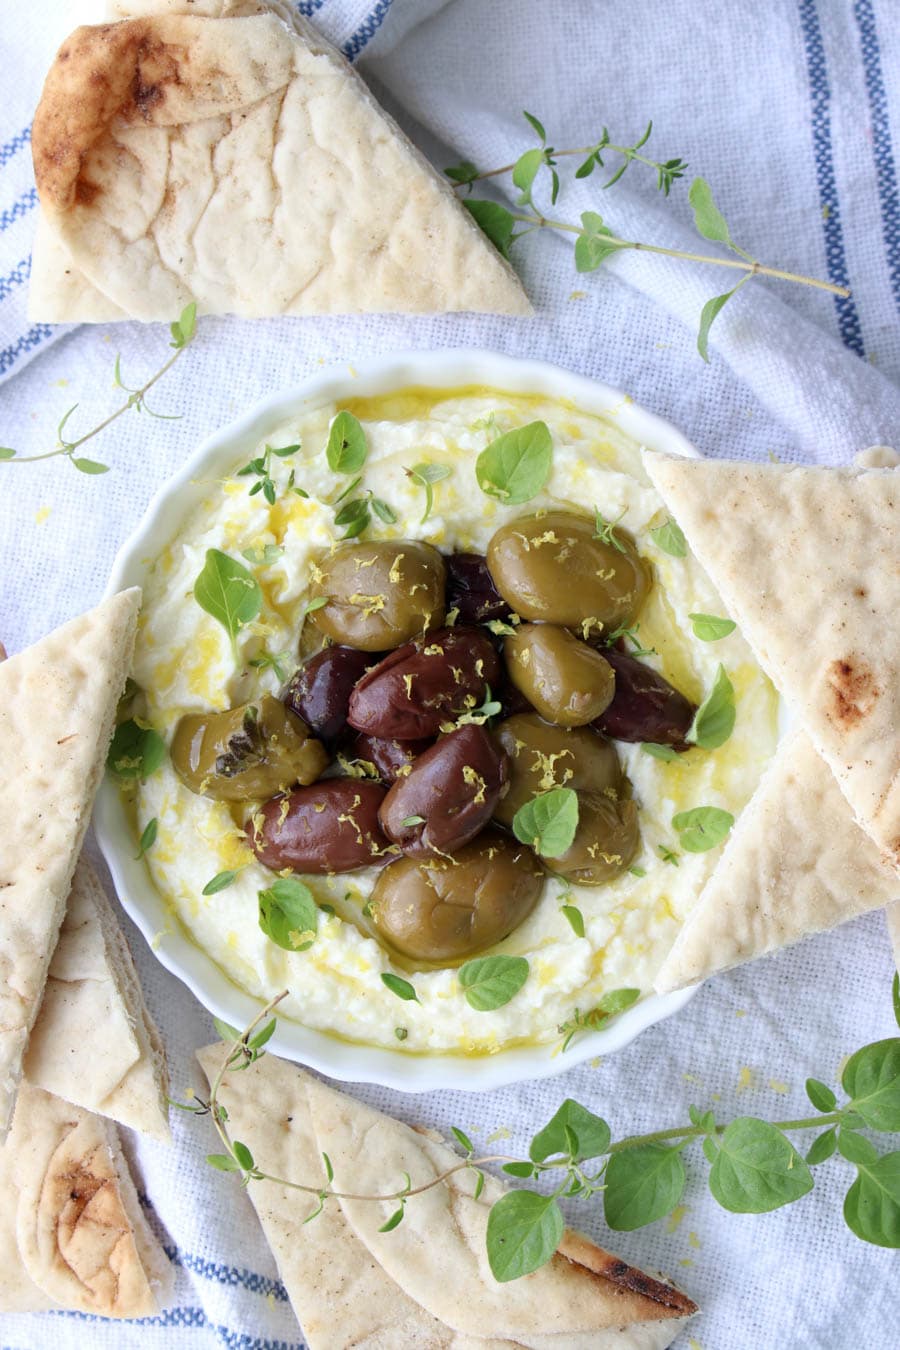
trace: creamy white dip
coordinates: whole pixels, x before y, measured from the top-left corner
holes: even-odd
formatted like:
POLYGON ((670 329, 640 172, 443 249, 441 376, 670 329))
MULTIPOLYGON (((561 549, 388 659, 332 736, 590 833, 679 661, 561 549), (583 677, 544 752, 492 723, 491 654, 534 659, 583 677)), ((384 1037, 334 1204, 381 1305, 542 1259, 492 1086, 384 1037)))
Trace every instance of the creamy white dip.
MULTIPOLYGON (((729 741, 716 751, 694 750, 672 763, 655 760, 635 745, 616 745, 639 806, 642 850, 630 871, 606 886, 570 888, 549 876, 534 912, 494 952, 527 956, 531 971, 522 991, 501 1009, 481 1013, 468 1005, 454 969, 409 971, 356 923, 378 874, 369 869, 330 878, 304 877, 317 899, 340 912, 321 914, 315 943, 305 952, 287 952, 266 937, 258 923, 258 894, 275 876, 255 860, 228 805, 194 794, 184 786, 168 761, 139 787, 136 829, 157 818, 159 834, 146 862, 172 916, 237 985, 263 1000, 289 988, 280 1014, 350 1039, 413 1052, 494 1053, 512 1044, 553 1041, 575 1009, 588 1010, 610 989, 628 986, 646 991, 722 851, 684 853, 671 822, 675 813, 697 806, 720 806, 737 816, 751 795, 776 743, 777 697, 738 631, 718 642, 702 642, 693 635, 688 613, 727 614, 722 602, 696 560, 663 553, 648 534, 669 514, 642 470, 638 446, 608 417, 587 415, 564 403, 482 389, 421 391, 344 404, 362 421, 369 445, 362 485, 391 505, 398 522, 388 526, 374 515, 366 539, 421 538, 441 549, 483 551, 496 528, 542 506, 601 511, 609 521, 620 516, 654 569, 654 586, 640 616, 640 639, 659 653, 646 659, 699 703, 723 662, 736 691, 737 721, 729 741), (553 468, 546 492, 523 506, 507 507, 482 494, 475 481, 474 458, 499 434, 539 418, 554 437, 553 468), (448 465, 453 473, 434 485, 434 511, 423 525, 424 493, 404 471, 424 461, 448 465), (400 1001, 380 979, 385 971, 413 980, 419 1003, 400 1001), (206 898, 202 889, 218 872, 241 868, 233 885, 206 898), (577 937, 560 904, 576 905, 584 917, 585 937, 577 937)), ((149 569, 133 675, 146 694, 148 719, 168 740, 183 713, 231 707, 281 687, 276 672, 250 663, 267 651, 293 671, 312 565, 344 534, 334 523, 334 499, 349 480, 329 470, 324 452, 335 404, 286 423, 269 441, 275 447, 299 442, 302 448, 287 460, 271 457, 276 503, 247 492, 255 479, 233 475, 212 485, 205 505, 149 569), (270 564, 251 566, 265 597, 259 619, 240 631, 235 650, 224 629, 191 598, 209 547, 236 557, 268 545, 284 549, 270 564), (309 498, 286 491, 291 470, 309 498)), ((262 449, 250 446, 232 473, 262 449)))

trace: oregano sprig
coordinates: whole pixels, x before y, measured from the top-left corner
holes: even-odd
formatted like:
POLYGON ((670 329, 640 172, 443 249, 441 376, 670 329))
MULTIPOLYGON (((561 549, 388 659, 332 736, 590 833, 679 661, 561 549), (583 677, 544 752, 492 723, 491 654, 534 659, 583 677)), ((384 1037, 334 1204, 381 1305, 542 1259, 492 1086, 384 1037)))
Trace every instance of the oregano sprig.
MULTIPOLYGON (((816 1114, 774 1122, 747 1115, 721 1123, 711 1110, 690 1106, 688 1123, 614 1141, 609 1123, 577 1102, 568 1098, 531 1140, 527 1159, 495 1154, 479 1157, 469 1136, 455 1126, 452 1132, 463 1157, 444 1171, 416 1188, 405 1173, 399 1185, 380 1194, 357 1194, 335 1189, 332 1162, 323 1154, 326 1184, 305 1184, 271 1175, 260 1168, 247 1145, 230 1137, 228 1113, 218 1096, 229 1073, 244 1070, 259 1059, 275 1030, 274 1009, 288 991, 271 1000, 242 1034, 218 1020, 217 1029, 227 1044, 222 1064, 212 1082, 208 1100, 171 1101, 179 1110, 210 1116, 225 1152, 207 1155, 211 1167, 238 1175, 242 1184, 265 1180, 309 1195, 316 1204, 308 1218, 318 1215, 328 1200, 343 1199, 392 1204, 392 1213, 380 1231, 387 1234, 401 1223, 411 1199, 464 1171, 473 1174, 475 1199, 482 1193, 484 1165, 501 1163, 506 1174, 525 1181, 557 1174, 550 1194, 524 1188, 508 1191, 490 1208, 486 1238, 488 1263, 500 1283, 522 1277, 546 1263, 557 1250, 565 1225, 560 1198, 588 1201, 601 1194, 605 1222, 616 1231, 631 1231, 659 1220, 680 1203, 688 1177, 682 1154, 697 1142, 709 1166, 708 1183, 712 1196, 724 1209, 737 1213, 766 1213, 799 1200, 814 1187, 814 1169, 831 1159, 856 1171, 842 1207, 846 1224, 859 1239, 886 1248, 900 1248, 900 1149, 882 1153, 863 1130, 880 1135, 900 1132, 900 1035, 864 1046, 848 1059, 840 1075, 846 1102, 820 1080, 808 1079, 806 1091, 816 1114), (816 1132, 812 1143, 802 1155, 787 1135, 816 1132)), ((900 1026, 900 978, 893 983, 894 1012, 900 1026)))

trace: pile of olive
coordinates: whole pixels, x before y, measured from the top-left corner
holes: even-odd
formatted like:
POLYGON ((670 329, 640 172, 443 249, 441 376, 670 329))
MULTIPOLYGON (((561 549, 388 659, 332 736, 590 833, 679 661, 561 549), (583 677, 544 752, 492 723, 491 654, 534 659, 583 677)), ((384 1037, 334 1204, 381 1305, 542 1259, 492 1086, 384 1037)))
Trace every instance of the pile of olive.
POLYGON ((225 712, 185 716, 177 727, 172 750, 175 767, 191 791, 246 805, 248 838, 261 861, 275 871, 327 874, 381 866, 369 907, 374 928, 393 948, 415 961, 456 962, 494 944, 526 918, 538 899, 546 870, 584 886, 602 885, 626 869, 639 848, 638 812, 610 738, 662 742, 683 750, 694 708, 654 670, 617 648, 602 645, 605 633, 634 621, 651 585, 650 572, 628 535, 617 528, 615 544, 597 536, 592 519, 562 510, 527 515, 500 528, 491 539, 486 556, 460 553, 444 557, 429 545, 416 541, 348 542, 336 547, 314 571, 312 621, 324 645, 303 662, 283 692, 225 712), (518 809, 554 787, 571 787, 578 795, 579 819, 573 843, 560 857, 540 859, 509 832, 518 809))

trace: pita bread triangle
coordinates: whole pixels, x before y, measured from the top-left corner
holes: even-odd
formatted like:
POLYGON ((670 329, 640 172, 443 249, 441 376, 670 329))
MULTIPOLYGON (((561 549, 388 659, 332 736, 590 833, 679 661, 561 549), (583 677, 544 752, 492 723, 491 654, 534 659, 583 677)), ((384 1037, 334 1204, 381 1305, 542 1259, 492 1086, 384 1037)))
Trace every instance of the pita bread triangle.
POLYGON ((166 1099, 167 1077, 164 1047, 146 1008, 132 957, 114 912, 90 861, 83 854, 77 865, 58 942, 51 964, 41 1006, 30 1036, 24 1064, 25 1077, 33 1085, 162 1141, 170 1141, 166 1099))
POLYGON ((0 665, 0 739, 6 772, 0 778, 0 817, 6 825, 0 837, 0 1138, 8 1129, 30 1030, 38 1013, 69 890, 110 741, 117 704, 131 660, 141 591, 133 589, 118 594, 0 665))
POLYGON ((900 899, 900 878, 883 860, 873 841, 856 825, 835 780, 802 729, 785 738, 728 839, 718 865, 685 922, 654 983, 658 993, 671 991, 758 957, 900 899))
POLYGON ((832 769, 857 820, 900 872, 900 574, 900 473, 893 469, 839 469, 667 458, 645 450, 643 463, 762 665, 799 716, 814 745, 832 769))
MULTIPOLYGON (((303 1226, 316 1200, 266 1182, 251 1183, 249 1190, 311 1350, 334 1350, 357 1345, 404 1350, 422 1347, 486 1350, 514 1345, 552 1350, 664 1350, 696 1307, 675 1289, 636 1270, 575 1234, 567 1234, 557 1256, 541 1270, 510 1285, 497 1285, 486 1264, 485 1229, 489 1206, 506 1188, 487 1178, 483 1202, 472 1199, 474 1179, 460 1172, 461 1184, 434 1188, 410 1201, 403 1224, 391 1234, 377 1234, 390 1212, 386 1203, 330 1201, 315 1220, 303 1226)), ((221 1093, 235 1135, 247 1143, 263 1170, 315 1185, 326 1184, 320 1156, 327 1152, 345 1189, 374 1193, 385 1190, 386 1178, 409 1172, 415 1184, 460 1161, 444 1144, 323 1085, 302 1070, 269 1054, 226 1080, 221 1093)), ((210 1082, 221 1065, 225 1047, 218 1044, 198 1053, 210 1082)))
POLYGON ((514 273, 442 179, 389 118, 345 59, 288 6, 245 0, 155 5, 138 4, 139 17, 76 30, 62 46, 45 84, 31 135, 36 179, 44 220, 31 296, 31 316, 39 320, 172 319, 193 299, 201 313, 233 313, 249 317, 335 313, 472 311, 529 314, 532 309, 514 273))
POLYGON ((169 1262, 146 1222, 112 1123, 23 1082, 9 1135, 0 1148, 0 1312, 34 1311, 61 1308, 111 1318, 137 1318, 154 1314, 173 1283, 169 1262))

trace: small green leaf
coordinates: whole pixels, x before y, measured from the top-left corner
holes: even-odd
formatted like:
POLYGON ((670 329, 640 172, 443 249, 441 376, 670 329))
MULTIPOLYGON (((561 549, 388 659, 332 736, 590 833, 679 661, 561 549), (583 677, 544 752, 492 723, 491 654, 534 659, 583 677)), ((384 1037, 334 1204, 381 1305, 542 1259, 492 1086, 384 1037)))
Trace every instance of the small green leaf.
POLYGON ((606 258, 619 251, 618 243, 608 242, 616 238, 613 233, 604 223, 601 216, 597 213, 588 211, 581 215, 582 231, 576 239, 574 254, 577 272, 586 273, 597 269, 606 258))
POLYGON ((268 447, 278 458, 286 458, 292 455, 301 449, 300 442, 281 447, 268 447))
POLYGON ((322 608, 329 603, 329 596, 319 596, 307 601, 304 605, 301 612, 301 618, 322 608))
POLYGON ((512 180, 515 186, 520 189, 520 204, 526 204, 531 202, 531 190, 536 176, 545 162, 545 152, 540 148, 533 148, 523 153, 516 162, 512 171, 512 180))
POLYGON ((471 185, 479 176, 479 171, 476 165, 470 161, 463 161, 458 165, 445 168, 444 172, 446 176, 459 185, 471 185))
POLYGON ((687 548, 685 537, 680 527, 674 519, 670 517, 661 525, 649 531, 650 537, 661 550, 674 557, 682 558, 686 556, 687 548))
POLYGON ((686 852, 699 853, 707 851, 715 847, 725 839, 734 823, 734 816, 718 807, 698 807, 685 812, 678 813, 672 820, 673 827, 679 832, 681 846, 686 852))
POLYGON ((422 462, 405 471, 409 478, 425 490, 425 509, 419 523, 424 523, 430 517, 434 501, 433 484, 444 480, 453 474, 450 466, 438 463, 422 462))
POLYGON ((405 828, 410 828, 420 824, 425 824, 425 817, 419 815, 411 815, 401 820, 401 826, 405 828))
POLYGON ((680 1200, 685 1184, 685 1169, 678 1149, 652 1143, 634 1146, 612 1155, 605 1171, 604 1213, 607 1224, 617 1231, 630 1231, 654 1222, 669 1213, 680 1200))
POLYGON ((473 1194, 473 1199, 477 1201, 480 1197, 484 1188, 484 1174, 475 1168, 476 1174, 476 1182, 473 1194))
POLYGON ((583 914, 577 906, 569 905, 562 905, 561 911, 567 920, 572 930, 578 938, 585 938, 585 927, 583 914))
POLYGON ((498 1282, 508 1282, 528 1274, 546 1264, 557 1250, 564 1231, 563 1215, 555 1199, 526 1190, 512 1190, 502 1197, 491 1207, 487 1227, 487 1253, 492 1274, 498 1282))
POLYGON ((853 1164, 869 1164, 877 1161, 879 1155, 874 1145, 868 1138, 852 1129, 848 1129, 842 1124, 838 1134, 837 1145, 838 1150, 842 1157, 853 1164))
POLYGON ((601 1156, 607 1152, 610 1142, 610 1130, 606 1121, 591 1112, 572 1099, 566 1099, 545 1127, 536 1133, 529 1148, 529 1154, 533 1162, 541 1163, 551 1156, 569 1153, 567 1130, 575 1135, 576 1147, 572 1152, 574 1161, 582 1161, 601 1156))
POLYGON ((249 1047, 254 1050, 258 1050, 265 1046, 274 1034, 277 1024, 276 1018, 272 1018, 262 1029, 254 1034, 248 1041, 249 1047))
POLYGON ((150 727, 143 726, 133 719, 127 719, 116 728, 107 757, 107 767, 120 778, 127 779, 138 778, 143 780, 152 775, 164 761, 166 753, 165 743, 161 735, 150 727))
POLYGON ((387 1233, 393 1231, 400 1224, 404 1217, 404 1207, 402 1204, 378 1230, 379 1233, 387 1233))
POLYGON ((330 469, 335 473, 352 474, 361 469, 367 457, 368 449, 365 433, 358 419, 350 411, 343 410, 336 415, 331 424, 326 449, 326 458, 330 469))
POLYGON ((88 475, 98 475, 103 474, 109 471, 109 466, 87 458, 73 457, 71 461, 74 467, 81 472, 88 475))
POLYGON ((730 1123, 719 1139, 719 1151, 713 1163, 709 1179, 710 1188, 717 1202, 730 1212, 745 1213, 768 1212, 798 1199, 812 1189, 813 1180, 807 1165, 787 1138, 771 1123, 750 1117, 741 1117, 730 1123))
POLYGON ((195 333, 196 325, 196 302, 191 301, 182 311, 178 320, 170 324, 170 331, 172 340, 170 344, 173 348, 180 349, 186 346, 192 339, 195 333))
POLYGON ((474 1145, 469 1137, 462 1130, 455 1126, 451 1126, 451 1131, 457 1141, 466 1153, 470 1155, 474 1153, 474 1145))
POLYGON ((619 1014, 635 1003, 640 997, 640 989, 628 987, 623 987, 608 991, 602 996, 597 1005, 597 1010, 607 1017, 619 1014))
POLYGON ((508 505, 518 505, 530 500, 544 488, 551 472, 553 444, 550 431, 543 421, 537 421, 502 435, 491 442, 477 458, 475 468, 477 480, 482 491, 508 505))
POLYGON ((529 964, 525 958, 497 955, 477 958, 466 963, 458 970, 458 979, 469 1005, 477 1011, 493 1011, 507 1004, 521 989, 528 978, 529 964))
POLYGON ((259 925, 264 934, 280 947, 289 951, 304 951, 312 946, 317 931, 318 919, 318 909, 311 891, 304 883, 293 877, 278 878, 269 888, 258 891, 259 925))
POLYGON ((846 1195, 844 1206, 844 1218, 849 1228, 862 1240, 884 1247, 900 1248, 900 1150, 879 1157, 875 1163, 859 1165, 857 1178, 846 1195))
POLYGON ((225 870, 217 874, 206 884, 201 893, 204 896, 209 896, 217 893, 233 884, 241 869, 225 870))
POLYGON ((701 313, 697 344, 698 351, 704 361, 709 362, 708 347, 708 340, 711 327, 715 319, 743 282, 742 281, 729 291, 712 298, 704 304, 701 313))
POLYGON ((687 616, 692 622, 694 634, 701 640, 710 642, 719 640, 727 636, 735 630, 736 624, 732 620, 702 613, 692 613, 687 616))
POLYGON ((576 179, 582 179, 590 176, 599 161, 596 151, 593 151, 578 167, 574 175, 576 179))
POLYGON ((233 1146, 234 1154, 239 1164, 244 1171, 249 1171, 253 1169, 254 1165, 253 1155, 248 1147, 240 1141, 234 1141, 233 1146))
POLYGON ((863 1047, 850 1058, 843 1070, 842 1085, 850 1098, 850 1108, 860 1116, 870 1128, 879 1131, 900 1131, 900 1038, 889 1038, 863 1047))
POLYGON ((731 245, 731 237, 727 224, 715 204, 709 184, 700 176, 692 181, 689 191, 689 200, 694 212, 695 225, 699 233, 707 239, 731 245))
POLYGON ((711 690, 698 709, 686 737, 687 741, 707 749, 717 749, 728 740, 733 730, 736 718, 734 690, 724 667, 720 664, 711 690))
POLYGON ((809 1166, 816 1166, 827 1160, 834 1154, 837 1144, 837 1134, 836 1127, 832 1126, 816 1138, 806 1154, 806 1161, 809 1166))
POLYGON ((262 547, 253 547, 242 550, 242 556, 253 565, 270 565, 282 557, 285 551, 283 547, 272 544, 267 544, 262 547))
POLYGON ((330 1185, 334 1179, 334 1170, 329 1155, 323 1151, 322 1157, 325 1168, 327 1181, 330 1185))
POLYGON ((534 116, 528 112, 523 110, 523 116, 541 139, 543 144, 546 140, 546 132, 541 122, 534 116))
POLYGON ((641 743, 641 748, 642 752, 658 760, 666 762, 677 762, 681 759, 678 754, 671 746, 655 743, 641 743))
POLYGON ((896 1023, 900 1026, 900 973, 895 973, 892 983, 892 1001, 896 1023))
POLYGON ((626 513, 624 509, 614 521, 610 521, 605 518, 599 509, 595 507, 595 532, 594 537, 611 547, 620 552, 625 553, 626 547, 616 534, 616 528, 626 513))
POLYGON ((387 988, 399 998, 405 1001, 419 1001, 416 991, 413 985, 403 978, 389 972, 382 972, 380 978, 387 988))
POLYGON ((526 1161, 514 1161, 502 1165, 502 1170, 506 1173, 520 1179, 529 1179, 536 1175, 537 1170, 533 1164, 526 1161))
POLYGON ((221 1039, 227 1042, 235 1042, 241 1039, 241 1032, 236 1028, 216 1017, 213 1018, 215 1028, 217 1033, 221 1039))
POLYGON ((240 1166, 234 1158, 227 1154, 208 1154, 206 1157, 206 1162, 215 1169, 224 1172, 235 1172, 240 1170, 240 1166))
POLYGON ((809 1099, 816 1109, 824 1113, 833 1111, 836 1104, 836 1096, 830 1088, 819 1080, 811 1078, 806 1080, 805 1089, 809 1099))
POLYGON ((513 831, 517 839, 533 848, 540 857, 559 858, 571 847, 577 830, 579 815, 578 798, 576 792, 568 788, 555 788, 537 796, 519 808, 513 819, 513 831))
POLYGON ((219 550, 214 548, 207 550, 205 564, 194 584, 193 597, 201 607, 222 625, 233 642, 241 627, 253 621, 259 614, 262 604, 262 589, 247 568, 219 550))
POLYGON ((396 513, 391 506, 382 499, 378 497, 373 496, 371 500, 371 508, 384 523, 389 524, 396 523, 397 519, 396 513))
POLYGON ((139 850, 134 860, 140 860, 153 845, 156 841, 158 833, 158 820, 155 816, 146 825, 141 835, 139 843, 139 850))
POLYGON ((0 447, 0 460, 10 460, 16 457, 17 451, 9 447, 0 447))
POLYGON ((480 199, 469 199, 461 203, 471 214, 482 231, 494 245, 504 258, 509 259, 509 251, 514 238, 515 219, 507 209, 494 202, 480 199))

